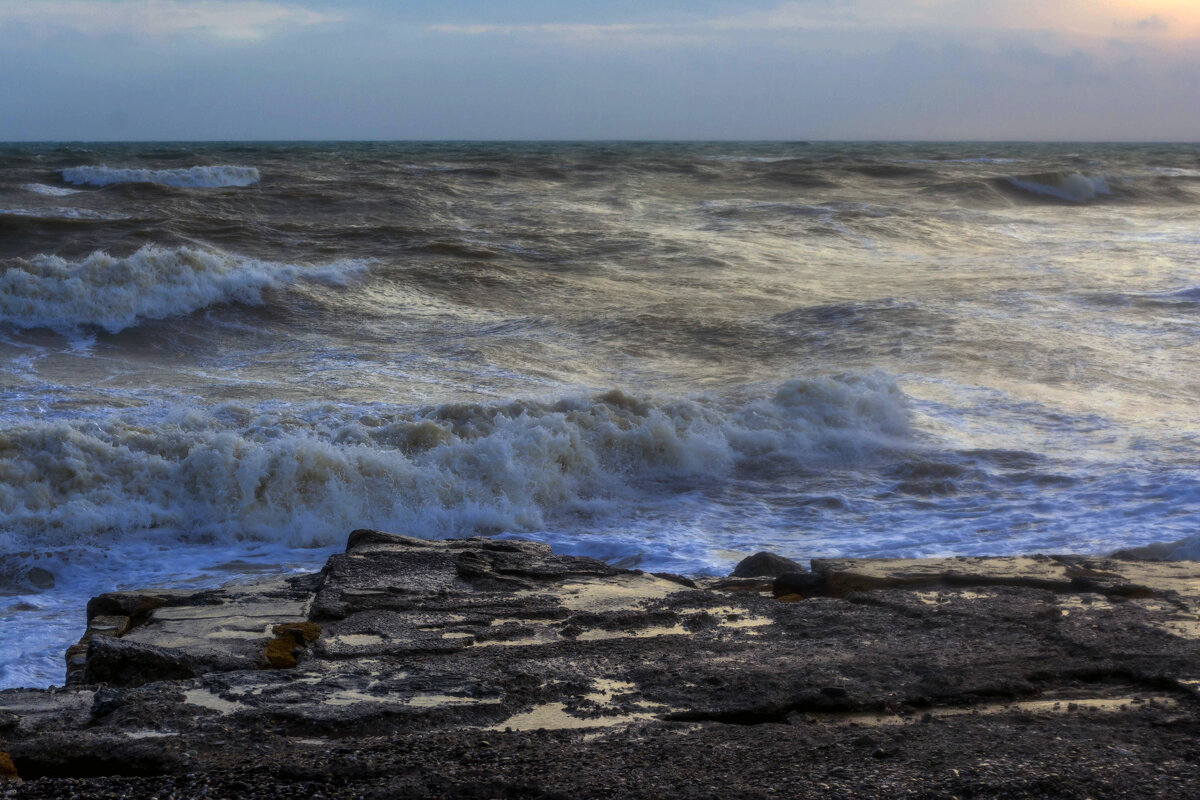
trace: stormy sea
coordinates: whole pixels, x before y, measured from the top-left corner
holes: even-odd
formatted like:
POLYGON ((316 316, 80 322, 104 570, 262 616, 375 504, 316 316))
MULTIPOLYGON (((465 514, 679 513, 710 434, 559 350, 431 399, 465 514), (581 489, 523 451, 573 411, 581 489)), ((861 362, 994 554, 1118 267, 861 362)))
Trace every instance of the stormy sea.
POLYGON ((1116 144, 544 143, 337 143, 0 145, 0 687, 61 684, 64 649, 82 632, 86 599, 105 590, 152 586, 207 586, 259 573, 317 569, 355 527, 414 535, 524 537, 631 568, 723 574, 744 554, 765 548, 789 557, 1104 552, 1147 545, 1160 558, 1200 557, 1200 224, 1200 146, 1116 144))

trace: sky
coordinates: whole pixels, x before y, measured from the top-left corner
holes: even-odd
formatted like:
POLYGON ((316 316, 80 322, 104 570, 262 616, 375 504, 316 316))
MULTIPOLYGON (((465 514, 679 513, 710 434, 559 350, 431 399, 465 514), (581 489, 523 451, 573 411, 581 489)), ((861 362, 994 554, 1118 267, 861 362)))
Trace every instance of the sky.
POLYGON ((0 140, 505 139, 915 139, 1200 141, 1200 0, 509 0, 396 0, 0 0, 0 140))

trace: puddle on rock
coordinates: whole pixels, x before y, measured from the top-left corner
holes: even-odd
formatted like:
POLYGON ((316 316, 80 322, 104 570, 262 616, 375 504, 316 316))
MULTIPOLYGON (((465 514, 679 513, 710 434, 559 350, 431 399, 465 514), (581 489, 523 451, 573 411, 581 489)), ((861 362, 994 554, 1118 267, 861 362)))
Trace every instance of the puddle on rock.
POLYGON ((990 599, 996 596, 994 593, 965 590, 957 590, 950 588, 930 591, 918 591, 911 593, 921 602, 928 605, 937 605, 951 602, 957 600, 981 600, 990 599))
POLYGON ((432 693, 414 695, 406 701, 405 705, 415 708, 434 708, 439 706, 456 705, 474 705, 497 704, 501 702, 500 698, 475 698, 445 695, 432 693))
POLYGON ((419 693, 406 697, 395 695, 376 695, 354 690, 340 690, 329 695, 319 702, 334 706, 346 706, 361 703, 370 703, 424 709, 438 708, 442 706, 496 704, 500 702, 500 698, 475 698, 434 693, 419 693))
MULTIPOLYGON (((610 728, 634 722, 655 719, 664 711, 665 706, 656 711, 648 710, 648 704, 639 704, 636 711, 623 711, 610 715, 586 718, 573 715, 561 701, 537 705, 530 711, 515 715, 486 729, 503 731, 509 729, 516 731, 538 730, 610 728)), ((615 696, 637 692, 637 685, 630 682, 611 679, 594 679, 591 692, 584 695, 584 699, 602 706, 609 706, 615 696)))
POLYGON ((636 609, 649 601, 661 599, 680 591, 685 591, 686 587, 674 582, 646 574, 578 581, 564 581, 560 586, 563 593, 559 597, 560 604, 573 611, 585 611, 598 612, 636 609))
POLYGON ((614 696, 622 694, 629 694, 637 691, 637 685, 631 682, 608 679, 595 679, 593 683, 593 692, 586 694, 584 698, 601 705, 609 703, 614 696))
POLYGON ((582 718, 570 714, 562 702, 553 702, 536 706, 528 712, 515 715, 504 721, 485 729, 502 731, 509 729, 516 731, 524 731, 542 729, 579 729, 613 727, 636 721, 655 719, 657 715, 649 712, 637 712, 618 715, 589 718, 582 718))
POLYGON ((1145 705, 1154 705, 1161 708, 1170 708, 1178 705, 1178 699, 1168 696, 1125 696, 1114 698, 1072 698, 981 704, 976 706, 935 708, 927 711, 905 715, 868 712, 832 713, 812 713, 805 716, 810 720, 840 725, 887 726, 914 724, 927 712, 934 719, 976 714, 980 715, 1014 713, 1069 713, 1081 710, 1105 712, 1118 712, 1145 705))
POLYGON ((708 614, 717 618, 719 627, 736 629, 758 627, 774 624, 772 619, 754 614, 747 609, 733 606, 721 606, 708 608, 692 607, 678 609, 678 613, 688 615, 708 614))
POLYGON ((207 689, 199 688, 185 691, 185 703, 216 711, 223 715, 227 715, 239 711, 248 710, 247 706, 241 703, 225 700, 207 689))
POLYGON ((344 634, 330 637, 326 640, 329 644, 355 647, 370 646, 378 644, 382 644, 385 640, 383 636, 375 634, 344 634))
POLYGON ((652 638, 661 636, 676 635, 687 636, 691 633, 680 624, 670 626, 651 626, 643 628, 613 631, 598 629, 587 630, 575 637, 576 641, 594 641, 621 638, 652 638))
POLYGON ((500 646, 510 646, 510 647, 543 645, 562 641, 561 637, 551 631, 547 631, 544 635, 503 639, 493 639, 475 640, 475 647, 500 646))

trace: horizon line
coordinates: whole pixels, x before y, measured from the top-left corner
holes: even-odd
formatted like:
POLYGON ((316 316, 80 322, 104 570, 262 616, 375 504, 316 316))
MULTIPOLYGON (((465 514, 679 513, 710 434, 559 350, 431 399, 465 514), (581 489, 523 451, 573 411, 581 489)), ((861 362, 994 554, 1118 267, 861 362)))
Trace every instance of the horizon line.
POLYGON ((714 144, 1031 144, 1131 144, 1200 145, 1200 140, 1146 139, 1032 139, 874 138, 761 138, 546 138, 542 139, 482 138, 309 138, 287 139, 263 138, 212 138, 200 139, 168 138, 164 139, 22 139, 0 140, 0 145, 65 144, 303 144, 330 143, 389 144, 467 143, 476 144, 714 144))

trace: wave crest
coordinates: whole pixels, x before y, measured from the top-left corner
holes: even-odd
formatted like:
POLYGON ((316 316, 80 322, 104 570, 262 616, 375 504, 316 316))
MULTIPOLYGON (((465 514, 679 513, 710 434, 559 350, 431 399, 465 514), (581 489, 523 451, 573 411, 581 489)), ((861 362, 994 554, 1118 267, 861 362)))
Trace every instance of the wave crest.
POLYGON ((1022 176, 1006 176, 1000 180, 1005 187, 1029 195, 1052 198, 1059 201, 1078 204, 1091 202, 1101 195, 1109 195, 1113 193, 1105 176, 1087 176, 1080 173, 1053 172, 1022 176))
POLYGON ((32 183, 23 185, 22 188, 26 191, 46 196, 63 197, 81 193, 83 190, 70 189, 63 187, 50 186, 44 184, 32 183))
POLYGON ((149 183, 184 188, 246 187, 260 181, 259 171, 253 167, 230 165, 206 166, 195 166, 184 169, 170 169, 160 170, 112 168, 104 165, 94 166, 82 166, 63 169, 61 173, 64 181, 77 185, 88 185, 100 187, 128 183, 149 183))
POLYGON ((631 491, 651 491, 655 480, 667 482, 658 491, 685 491, 766 457, 811 465, 855 460, 906 441, 908 424, 905 396, 886 375, 801 378, 741 399, 661 399, 614 392, 547 403, 449 404, 412 412, 326 406, 310 409, 229 406, 171 411, 149 424, 140 419, 12 425, 0 432, 0 530, 9 530, 15 545, 73 543, 133 535, 151 529, 230 540, 244 537, 296 545, 331 544, 352 528, 367 525, 423 536, 534 530, 563 514, 627 510, 631 491))
POLYGON ((115 333, 144 321, 187 314, 215 304, 239 302, 249 305, 263 305, 263 292, 302 280, 333 282, 365 267, 364 261, 344 261, 317 268, 261 261, 230 254, 183 247, 171 249, 149 245, 124 258, 98 251, 76 262, 56 256, 40 255, 30 259, 16 259, 0 276, 0 322, 20 328, 47 328, 68 332, 87 326, 96 326, 115 333))
POLYGON ((104 220, 111 221, 123 218, 119 216, 84 208, 64 207, 39 207, 33 208, 21 207, 19 208, 0 208, 0 216, 24 217, 33 219, 82 221, 93 220, 104 220))

